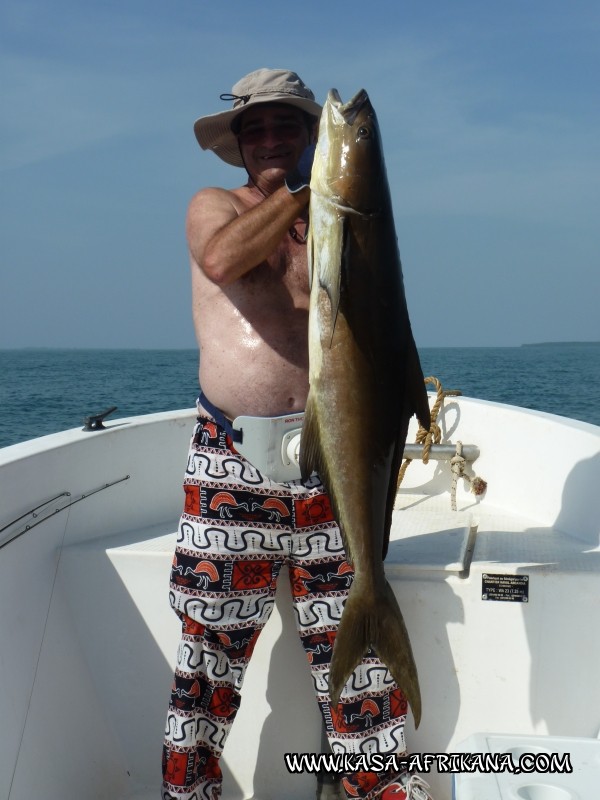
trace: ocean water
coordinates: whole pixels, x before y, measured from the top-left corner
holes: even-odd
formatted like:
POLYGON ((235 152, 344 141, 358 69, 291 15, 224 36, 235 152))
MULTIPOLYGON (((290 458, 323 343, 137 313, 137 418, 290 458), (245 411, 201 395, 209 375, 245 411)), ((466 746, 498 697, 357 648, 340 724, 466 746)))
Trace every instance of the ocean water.
MULTIPOLYGON (((111 406, 119 407, 110 419, 147 413, 193 407, 197 393, 197 352, 193 350, 91 350, 26 349, 22 350, 0 350, 0 447, 81 425, 85 417, 111 406)), ((570 417, 600 425, 600 346, 599 342, 554 344, 504 348, 422 348, 420 353, 424 374, 436 376, 446 389, 458 389, 467 396, 506 403, 570 417)))

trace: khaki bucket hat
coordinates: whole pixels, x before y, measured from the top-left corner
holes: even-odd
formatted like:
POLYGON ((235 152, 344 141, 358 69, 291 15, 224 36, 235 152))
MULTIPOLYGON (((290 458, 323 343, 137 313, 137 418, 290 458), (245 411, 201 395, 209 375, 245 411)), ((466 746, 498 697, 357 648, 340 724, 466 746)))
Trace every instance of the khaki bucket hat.
POLYGON ((287 70, 262 68, 245 76, 234 85, 230 94, 221 94, 220 99, 234 102, 231 109, 197 119, 194 125, 194 132, 201 147, 206 150, 210 149, 224 161, 234 166, 244 167, 240 153, 236 134, 232 131, 232 125, 237 117, 251 106, 262 103, 284 103, 298 108, 316 118, 320 117, 322 108, 315 100, 313 92, 306 86, 296 73, 287 70))

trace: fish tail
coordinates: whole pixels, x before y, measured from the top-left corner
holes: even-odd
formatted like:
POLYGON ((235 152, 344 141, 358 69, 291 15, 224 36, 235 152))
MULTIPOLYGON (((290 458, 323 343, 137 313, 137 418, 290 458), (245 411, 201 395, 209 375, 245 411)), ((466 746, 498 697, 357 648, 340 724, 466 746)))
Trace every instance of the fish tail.
POLYGON ((409 702, 417 728, 421 717, 421 697, 416 667, 407 630, 394 592, 386 581, 384 589, 371 603, 365 601, 364 593, 358 591, 355 582, 348 596, 335 641, 329 677, 329 692, 333 704, 337 705, 343 688, 354 670, 371 647, 386 666, 409 702))

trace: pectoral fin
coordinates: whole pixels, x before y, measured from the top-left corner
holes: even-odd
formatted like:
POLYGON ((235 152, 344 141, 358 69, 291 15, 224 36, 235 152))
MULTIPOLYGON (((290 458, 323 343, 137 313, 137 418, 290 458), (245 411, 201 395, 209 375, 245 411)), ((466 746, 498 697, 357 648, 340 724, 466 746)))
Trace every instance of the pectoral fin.
POLYGON ((323 288, 329 299, 331 310, 331 329, 327 338, 328 343, 332 340, 340 302, 344 252, 346 231, 346 223, 345 218, 336 214, 328 214, 323 224, 327 225, 326 236, 320 238, 324 245, 319 252, 312 253, 316 263, 319 286, 323 288))

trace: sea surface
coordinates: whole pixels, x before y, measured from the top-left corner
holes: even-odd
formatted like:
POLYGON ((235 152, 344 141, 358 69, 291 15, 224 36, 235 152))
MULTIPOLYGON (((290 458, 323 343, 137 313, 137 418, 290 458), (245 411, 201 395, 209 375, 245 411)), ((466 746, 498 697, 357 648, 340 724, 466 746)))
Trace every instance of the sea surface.
MULTIPOLYGON (((17 349, 0 351, 0 447, 69 428, 80 427, 85 417, 115 405, 118 409, 109 419, 175 409, 192 408, 197 394, 197 374, 198 356, 196 350, 137 350, 17 349)), ((436 376, 446 389, 460 389, 463 395, 545 411, 600 425, 600 342, 594 343, 560 343, 496 348, 424 348, 419 350, 425 376, 436 376)))

